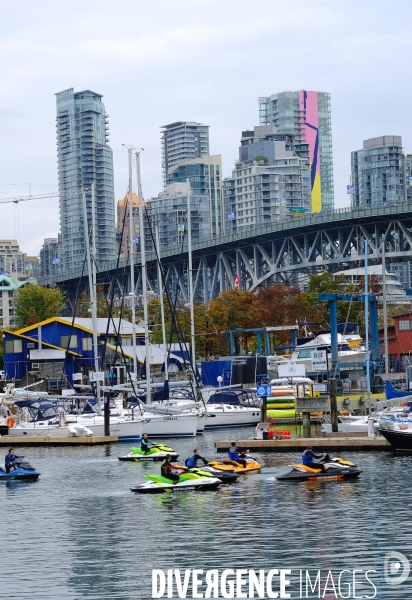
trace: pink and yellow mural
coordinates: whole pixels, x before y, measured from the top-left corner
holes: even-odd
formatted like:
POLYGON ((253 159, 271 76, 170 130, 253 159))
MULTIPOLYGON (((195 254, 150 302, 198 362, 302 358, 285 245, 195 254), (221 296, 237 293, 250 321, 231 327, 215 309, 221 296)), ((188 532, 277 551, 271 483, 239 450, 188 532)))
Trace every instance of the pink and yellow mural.
POLYGON ((321 187, 320 162, 319 139, 319 130, 318 101, 317 92, 299 91, 299 101, 301 113, 303 120, 301 124, 302 138, 302 142, 309 144, 309 159, 311 174, 311 188, 312 212, 320 212, 322 208, 321 187))

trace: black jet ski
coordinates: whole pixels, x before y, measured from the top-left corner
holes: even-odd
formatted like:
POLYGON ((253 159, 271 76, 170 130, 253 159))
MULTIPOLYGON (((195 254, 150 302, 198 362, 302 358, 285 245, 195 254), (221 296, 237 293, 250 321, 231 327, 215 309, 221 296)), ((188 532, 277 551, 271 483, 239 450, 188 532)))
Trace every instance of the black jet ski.
POLYGON ((314 464, 313 468, 300 464, 291 463, 292 470, 284 475, 275 478, 281 481, 296 481, 330 479, 341 480, 357 478, 362 471, 358 469, 354 463, 345 460, 341 458, 331 458, 327 454, 321 461, 325 468, 324 472, 314 464))
POLYGON ((207 476, 216 478, 220 479, 224 483, 231 483, 235 482, 238 478, 239 474, 234 472, 226 471, 219 470, 209 465, 204 466, 200 467, 187 468, 187 471, 193 473, 197 474, 201 476, 207 476))
POLYGON ((29 481, 37 480, 40 475, 41 474, 34 469, 27 460, 16 460, 15 463, 16 468, 11 470, 8 474, 1 466, 0 469, 0 481, 24 480, 29 481))

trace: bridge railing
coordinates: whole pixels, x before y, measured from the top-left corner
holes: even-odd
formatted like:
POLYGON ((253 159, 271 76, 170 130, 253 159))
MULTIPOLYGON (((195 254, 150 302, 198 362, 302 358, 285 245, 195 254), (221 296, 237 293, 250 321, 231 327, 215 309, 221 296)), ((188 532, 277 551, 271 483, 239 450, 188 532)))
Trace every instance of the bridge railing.
MULTIPOLYGON (((307 213, 300 215, 285 214, 280 221, 264 223, 236 228, 212 237, 198 239, 191 244, 194 251, 221 246, 247 238, 258 237, 265 234, 290 231, 295 228, 300 228, 316 224, 324 224, 329 222, 366 217, 407 212, 412 212, 412 201, 403 201, 401 202, 388 202, 383 205, 374 204, 326 210, 318 213, 307 213)), ((69 269, 67 270, 59 270, 55 275, 45 278, 39 278, 40 283, 49 284, 55 281, 64 281, 72 279, 77 279, 80 275, 78 269, 69 269)), ((161 257, 165 258, 187 252, 187 241, 183 244, 172 245, 161 250, 161 257)), ((115 271, 117 263, 117 259, 99 264, 100 268, 105 271, 115 271)), ((123 269, 130 264, 128 258, 119 260, 119 267, 123 269)), ((154 252, 148 252, 145 259, 149 262, 155 260, 156 256, 154 252)), ((136 252, 134 256, 135 265, 141 264, 140 253, 136 252)))

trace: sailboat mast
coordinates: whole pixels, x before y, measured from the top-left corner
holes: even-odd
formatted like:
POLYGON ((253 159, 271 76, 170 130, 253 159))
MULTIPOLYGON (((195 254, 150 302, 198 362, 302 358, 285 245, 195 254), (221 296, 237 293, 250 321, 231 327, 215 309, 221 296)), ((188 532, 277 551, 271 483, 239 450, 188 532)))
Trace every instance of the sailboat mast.
POLYGON ((371 400, 370 377, 370 369, 369 346, 369 302, 368 295, 369 297, 368 274, 368 242, 366 238, 365 240, 365 283, 365 340, 366 362, 366 381, 367 385, 368 407, 368 411, 371 416, 371 400))
POLYGON ((191 337, 191 354, 193 371, 196 372, 195 334, 194 313, 193 283, 193 277, 192 273, 193 269, 192 260, 192 248, 191 225, 191 188, 189 179, 186 180, 187 202, 187 215, 188 237, 188 281, 189 293, 190 315, 191 337))
POLYGON ((162 276, 160 262, 160 247, 158 227, 157 225, 155 229, 156 235, 156 242, 157 254, 158 262, 157 260, 158 282, 158 287, 160 304, 163 345, 165 352, 165 381, 168 381, 169 378, 168 373, 168 355, 166 339, 165 323, 164 304, 163 291, 162 276))
MULTIPOLYGON (((95 283, 96 279, 95 265, 93 269, 91 261, 87 211, 86 196, 84 190, 82 191, 83 211, 84 231, 88 272, 90 304, 92 319, 92 327, 94 366, 95 372, 99 371, 99 361, 97 335, 97 317, 96 294, 96 287, 95 283)), ((96 382, 97 388, 97 411, 100 416, 101 413, 100 390, 100 382, 96 382)), ((94 186, 92 183, 92 213, 94 213, 94 186)), ((93 243, 93 255, 94 253, 95 243, 93 243)), ((92 233, 94 239, 94 230, 92 233)), ((92 216, 92 218, 92 224, 94 221, 92 216)))
POLYGON ((146 268, 145 245, 144 225, 143 216, 143 197, 141 184, 140 165, 140 152, 135 152, 136 162, 137 183, 139 202, 140 247, 141 251, 142 279, 142 295, 144 314, 145 340, 146 377, 146 404, 151 404, 150 371, 150 346, 148 322, 147 289, 147 275, 146 268))
POLYGON ((384 328, 384 341, 385 363, 385 372, 387 380, 389 380, 389 359, 388 336, 387 309, 387 296, 386 273, 386 235, 384 235, 382 242, 382 280, 383 286, 382 285, 383 298, 383 306, 384 328))
POLYGON ((128 147, 129 186, 129 226, 130 248, 130 286, 131 308, 132 332, 132 344, 133 364, 134 382, 136 382, 137 378, 136 340, 135 306, 135 292, 134 269, 134 232, 133 210, 132 187, 132 147, 128 147))

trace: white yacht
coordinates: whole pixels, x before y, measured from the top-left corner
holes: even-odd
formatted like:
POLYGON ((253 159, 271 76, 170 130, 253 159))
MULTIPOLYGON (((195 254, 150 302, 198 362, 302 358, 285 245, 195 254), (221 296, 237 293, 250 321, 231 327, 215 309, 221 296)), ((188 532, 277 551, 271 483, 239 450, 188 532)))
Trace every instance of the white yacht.
MULTIPOLYGON (((331 358, 331 332, 326 332, 315 335, 314 339, 303 344, 296 346, 293 352, 290 356, 277 356, 275 355, 268 357, 268 372, 277 371, 278 364, 285 364, 288 360, 300 364, 304 364, 306 368, 306 372, 311 372, 312 368, 311 357, 314 350, 327 350, 328 371, 332 369, 331 358)), ((358 334, 344 335, 338 333, 338 360, 339 364, 347 365, 345 369, 353 369, 360 368, 361 363, 365 363, 366 357, 366 350, 360 345, 361 339, 358 334)))

